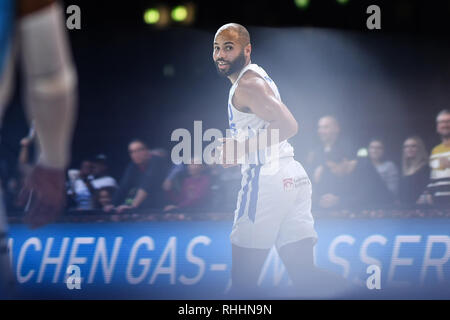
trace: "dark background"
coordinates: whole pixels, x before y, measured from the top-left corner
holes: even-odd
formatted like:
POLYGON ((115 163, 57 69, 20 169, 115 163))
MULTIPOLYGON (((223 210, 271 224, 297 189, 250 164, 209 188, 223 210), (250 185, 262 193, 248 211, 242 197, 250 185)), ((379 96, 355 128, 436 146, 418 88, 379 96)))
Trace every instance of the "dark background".
MULTIPOLYGON (((381 137, 386 141, 388 157, 399 164, 402 141, 410 134, 418 134, 424 138, 429 149, 440 142, 435 132, 435 116, 439 110, 450 107, 450 52, 446 18, 450 15, 450 1, 431 2, 419 1, 349 1, 345 6, 331 0, 311 0, 307 10, 298 10, 293 1, 196 1, 196 20, 189 26, 173 24, 163 30, 144 24, 142 16, 144 10, 158 3, 153 1, 65 1, 65 5, 78 4, 82 11, 81 30, 68 31, 79 76, 79 111, 73 146, 72 168, 83 159, 101 152, 108 154, 114 176, 120 176, 128 159, 127 142, 136 136, 146 139, 151 147, 171 148, 170 133, 177 128, 193 129, 193 120, 203 120, 203 129, 218 128, 224 132, 228 125, 227 115, 228 79, 218 77, 212 62, 212 43, 215 31, 224 23, 237 22, 248 26, 252 39, 252 62, 261 65, 278 85, 282 98, 300 124, 299 134, 291 140, 298 160, 304 159, 307 150, 318 143, 316 129, 318 117, 328 114, 336 115, 341 122, 345 136, 357 147, 365 146, 371 137, 381 137), (382 30, 366 30, 366 7, 371 4, 379 4, 382 14, 382 30)), ((3 128, 3 144, 10 161, 15 162, 20 140, 28 131, 21 106, 19 77, 12 105, 5 116, 3 128)), ((183 1, 162 1, 170 7, 183 1)))

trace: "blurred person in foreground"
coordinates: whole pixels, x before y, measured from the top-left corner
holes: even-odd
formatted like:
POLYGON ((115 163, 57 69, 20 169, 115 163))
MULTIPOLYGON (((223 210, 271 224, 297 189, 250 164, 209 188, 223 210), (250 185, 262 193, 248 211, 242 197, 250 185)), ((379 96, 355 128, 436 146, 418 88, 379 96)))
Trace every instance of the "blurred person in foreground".
MULTIPOLYGON (((70 51, 66 29, 64 12, 60 4, 53 0, 0 0, 0 122, 3 117, 4 112, 11 94, 14 81, 16 58, 21 62, 28 119, 33 119, 39 143, 40 154, 36 164, 29 173, 24 182, 24 187, 20 194, 19 202, 26 205, 25 222, 32 228, 38 228, 55 221, 61 213, 65 203, 65 171, 70 158, 70 147, 75 119, 77 77, 70 51)), ((6 216, 1 202, 0 215, 0 297, 2 294, 1 285, 12 280, 8 255, 6 216)))
POLYGON ((118 214, 128 210, 147 208, 152 209, 159 209, 163 208, 165 201, 164 193, 162 185, 168 170, 167 162, 164 154, 157 152, 152 152, 147 145, 142 139, 133 139, 128 146, 128 151, 131 161, 127 167, 120 182, 119 187, 114 196, 113 204, 105 207, 104 211, 116 211, 118 214))
POLYGON ((430 175, 430 168, 428 163, 429 155, 421 138, 417 136, 413 136, 406 139, 403 144, 402 161, 402 173, 400 178, 399 191, 399 202, 401 205, 410 207, 415 206, 423 192, 425 191, 429 181, 430 175))

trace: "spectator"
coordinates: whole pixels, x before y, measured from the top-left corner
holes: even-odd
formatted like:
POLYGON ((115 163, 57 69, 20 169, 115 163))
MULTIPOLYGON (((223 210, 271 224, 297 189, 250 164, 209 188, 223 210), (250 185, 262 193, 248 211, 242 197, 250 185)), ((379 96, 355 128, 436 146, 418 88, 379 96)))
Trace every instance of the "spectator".
POLYGON ((233 212, 236 208, 236 199, 241 186, 242 175, 240 166, 236 166, 228 168, 225 168, 221 165, 213 164, 209 166, 209 171, 212 179, 211 186, 212 209, 222 212, 233 212))
POLYGON ((362 157, 355 160, 354 165, 347 177, 347 184, 342 186, 342 191, 336 195, 332 194, 327 194, 323 196, 319 204, 321 208, 328 209, 348 209, 352 210, 369 209, 379 209, 389 207, 393 202, 393 196, 386 186, 369 157, 362 157))
POLYGON ((181 164, 174 164, 170 170, 169 173, 165 179, 162 186, 163 190, 168 194, 173 191, 178 192, 181 190, 181 182, 184 177, 185 177, 187 170, 187 166, 183 163, 179 163, 181 164))
POLYGON ((441 136, 442 143, 433 148, 429 161, 429 164, 431 168, 430 180, 426 191, 432 196, 427 198, 427 202, 437 205, 450 205, 450 111, 445 109, 445 110, 440 111, 436 119, 437 125, 437 133, 441 136))
POLYGON ((167 165, 166 158, 160 156, 152 153, 145 143, 139 139, 134 139, 129 144, 128 149, 131 160, 131 162, 126 169, 120 183, 119 188, 115 194, 112 205, 106 207, 104 211, 109 211, 114 209, 119 213, 128 210, 139 208, 162 208, 164 205, 164 193, 161 187, 167 172, 167 165))
POLYGON ((402 175, 400 179, 399 192, 399 200, 401 204, 408 205, 414 205, 418 201, 420 196, 425 190, 429 180, 430 174, 430 169, 428 165, 428 161, 429 157, 422 139, 417 136, 413 136, 406 139, 403 145, 402 164, 402 175))
POLYGON ((323 208, 329 208, 337 206, 341 198, 345 197, 350 188, 350 183, 349 178, 356 165, 355 155, 349 144, 341 139, 340 134, 341 130, 338 122, 333 116, 323 116, 318 123, 318 134, 322 144, 309 153, 307 159, 306 163, 313 185, 313 205, 323 208))
POLYGON ((183 209, 184 210, 190 211, 194 209, 198 209, 205 205, 208 199, 211 182, 211 178, 204 165, 202 164, 195 164, 194 161, 187 166, 187 174, 181 183, 181 188, 179 192, 171 192, 171 197, 172 203, 164 207, 165 212, 183 209))
POLYGON ((93 165, 91 160, 84 159, 81 163, 79 171, 75 170, 69 170, 69 177, 71 181, 69 187, 68 194, 73 201, 75 205, 75 209, 80 210, 93 210, 93 197, 89 188, 89 180, 93 179, 92 172, 93 165))
POLYGON ((114 192, 115 194, 116 189, 115 187, 107 186, 96 190, 95 199, 95 203, 94 208, 97 209, 102 209, 106 208, 111 205, 112 205, 113 198, 114 192))
POLYGON ((99 154, 93 159, 92 164, 92 173, 93 179, 89 180, 89 184, 88 186, 92 193, 94 193, 99 189, 106 187, 117 188, 118 186, 116 180, 108 174, 108 170, 107 157, 103 154, 99 154))
POLYGON ((391 161, 385 160, 385 150, 383 142, 379 139, 373 139, 369 144, 368 151, 370 160, 381 177, 387 188, 395 197, 398 193, 399 177, 399 173, 396 165, 391 161))

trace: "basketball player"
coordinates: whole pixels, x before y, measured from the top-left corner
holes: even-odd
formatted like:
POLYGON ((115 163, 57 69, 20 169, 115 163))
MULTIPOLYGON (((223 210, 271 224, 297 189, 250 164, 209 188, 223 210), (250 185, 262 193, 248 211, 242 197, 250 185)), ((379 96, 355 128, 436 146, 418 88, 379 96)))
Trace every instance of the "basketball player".
MULTIPOLYGON (((15 63, 17 58, 21 63, 23 74, 28 119, 33 119, 39 143, 40 156, 36 165, 25 180, 25 185, 19 200, 29 208, 25 220, 31 228, 37 228, 56 220, 62 210, 65 203, 64 185, 65 179, 65 169, 68 164, 70 143, 73 129, 76 109, 75 94, 77 79, 69 48, 62 6, 54 0, 0 0, 0 122, 5 111, 12 88, 15 63)), ((0 200, 0 296, 2 296, 1 286, 12 280, 8 256, 6 214, 0 200)))
POLYGON ((232 244, 232 293, 243 297, 258 296, 257 283, 262 267, 271 248, 275 245, 293 283, 305 293, 314 289, 323 273, 314 266, 313 257, 313 248, 317 240, 317 236, 311 211, 311 183, 302 165, 293 159, 294 151, 287 139, 295 135, 298 129, 297 122, 280 97, 277 87, 273 81, 261 67, 251 62, 251 46, 249 34, 245 27, 232 23, 220 27, 215 35, 213 49, 213 59, 219 75, 226 77, 232 82, 228 100, 229 125, 232 137, 223 139, 222 150, 222 163, 227 167, 238 164, 243 155, 238 153, 240 149, 250 160, 251 147, 258 140, 267 142, 266 146, 258 144, 258 150, 271 149, 267 154, 276 156, 258 157, 255 163, 242 163, 241 170, 243 175, 230 239, 232 244), (277 131, 279 139, 271 139, 273 129, 277 131), (269 169, 274 162, 278 163, 276 169, 269 169), (233 148, 231 160, 227 153, 233 148))

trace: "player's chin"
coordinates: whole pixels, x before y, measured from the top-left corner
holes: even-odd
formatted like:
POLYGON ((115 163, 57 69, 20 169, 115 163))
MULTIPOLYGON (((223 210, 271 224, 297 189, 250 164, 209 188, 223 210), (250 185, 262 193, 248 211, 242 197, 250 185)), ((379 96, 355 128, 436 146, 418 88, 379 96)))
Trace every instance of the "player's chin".
POLYGON ((216 66, 216 69, 219 75, 223 77, 225 77, 229 75, 229 68, 225 69, 220 69, 220 68, 216 66))

